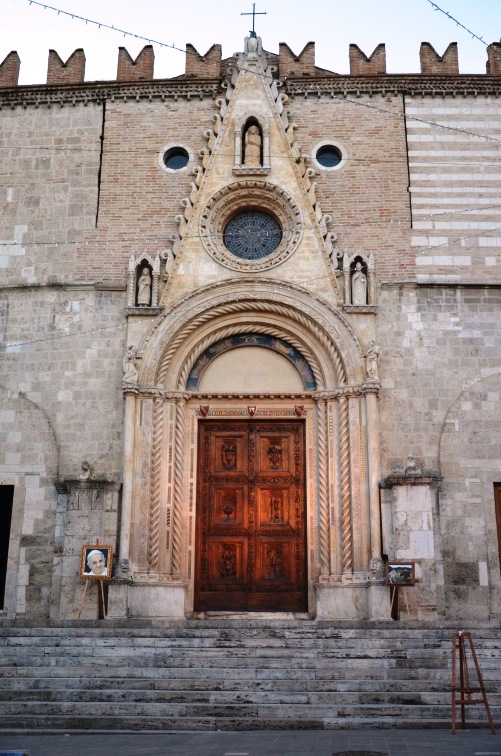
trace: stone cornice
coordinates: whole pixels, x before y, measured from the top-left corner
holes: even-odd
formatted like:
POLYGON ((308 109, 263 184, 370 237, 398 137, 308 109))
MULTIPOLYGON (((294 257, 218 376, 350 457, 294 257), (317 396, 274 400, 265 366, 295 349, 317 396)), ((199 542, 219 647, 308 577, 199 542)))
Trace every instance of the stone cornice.
MULTIPOLYGON (((132 82, 107 81, 52 85, 27 85, 11 87, 0 87, 0 108, 56 106, 137 100, 161 101, 166 100, 215 98, 222 91, 220 79, 192 79, 180 77, 179 78, 132 82)), ((501 76, 483 74, 448 76, 413 74, 386 74, 377 76, 332 75, 301 78, 288 77, 283 84, 283 91, 290 95, 309 97, 357 96, 367 94, 422 96, 450 96, 501 95, 501 76)))
POLYGON ((111 102, 126 102, 130 100, 138 100, 161 101, 173 99, 194 99, 214 98, 220 91, 219 80, 187 80, 169 79, 138 82, 93 82, 69 85, 35 85, 0 88, 0 108, 52 106, 57 106, 111 102))
POLYGON ((435 471, 426 472, 420 473, 396 473, 388 476, 380 481, 379 487, 382 489, 391 489, 395 487, 408 486, 427 486, 433 488, 438 488, 443 478, 435 471))
POLYGON ((146 398, 152 398, 159 397, 167 400, 184 401, 192 400, 205 401, 217 401, 222 400, 227 401, 246 400, 244 401, 304 400, 323 401, 336 400, 342 397, 357 397, 368 394, 378 394, 380 388, 379 381, 373 380, 358 386, 344 386, 331 390, 297 393, 260 392, 252 393, 237 393, 233 392, 207 393, 165 390, 161 388, 140 386, 136 384, 123 383, 123 394, 128 395, 134 395, 146 398))
POLYGON ((479 75, 440 76, 417 74, 388 74, 379 76, 342 76, 315 77, 300 79, 288 78, 283 87, 287 94, 308 97, 332 97, 357 96, 367 94, 422 96, 452 96, 501 95, 501 76, 479 75))
POLYGON ((83 480, 76 478, 77 479, 64 478, 66 479, 56 481, 55 484, 56 491, 60 494, 65 494, 75 490, 82 491, 90 490, 119 491, 121 486, 119 482, 91 478, 83 480))

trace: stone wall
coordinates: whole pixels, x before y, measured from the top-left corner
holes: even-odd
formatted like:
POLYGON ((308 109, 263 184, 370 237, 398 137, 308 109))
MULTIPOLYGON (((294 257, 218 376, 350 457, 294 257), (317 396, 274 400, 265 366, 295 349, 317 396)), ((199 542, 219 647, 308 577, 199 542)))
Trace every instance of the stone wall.
MULTIPOLYGON (((434 75, 449 85, 457 73, 457 50, 452 45, 441 58, 428 44, 422 47, 422 73, 419 84, 384 76, 384 49, 381 45, 370 58, 353 48, 353 78, 318 75, 312 42, 297 56, 284 44, 274 62, 294 80, 285 83, 283 100, 299 151, 288 167, 272 129, 271 179, 309 202, 314 193, 337 237, 333 254, 360 250, 374 255, 378 283, 377 308, 342 313, 362 347, 374 331, 379 348, 381 478, 401 477, 383 490, 383 503, 392 518, 384 534, 390 559, 417 559, 419 581, 410 604, 418 616, 489 618, 497 614, 500 595, 499 554, 495 525, 493 484, 501 482, 498 421, 500 414, 501 338, 499 328, 501 300, 499 216, 497 193, 501 106, 489 90, 473 97, 474 82, 462 97, 424 92, 434 75), (315 161, 316 148, 326 142, 340 146, 344 159, 337 170, 323 170, 315 161), (295 183, 302 158, 313 173, 308 187, 295 183), (418 97, 403 90, 422 87, 418 97), (371 74, 370 87, 360 77, 371 74)), ((4 346, 0 368, 1 455, 0 484, 16 486, 6 594, 6 612, 60 618, 68 605, 75 614, 80 541, 89 537, 116 540, 123 439, 122 359, 126 348, 126 278, 130 254, 154 256, 172 246, 197 178, 194 170, 210 163, 207 147, 225 96, 217 78, 224 67, 218 45, 204 56, 189 48, 184 81, 153 87, 153 52, 146 47, 135 62, 121 49, 117 85, 83 85, 84 52, 78 50, 65 65, 54 52, 49 68, 50 88, 16 88, 18 60, 11 55, 2 68, 5 102, 15 96, 26 105, 2 108, 2 213, 0 221, 0 332, 4 346), (181 144, 191 156, 187 169, 169 172, 161 162, 166 149, 181 144), (83 459, 90 462, 94 486, 77 483, 83 459), (69 82, 80 82, 70 97, 69 82), (212 90, 201 85, 212 77, 212 90)), ((315 231, 313 205, 304 212, 305 238, 293 258, 269 274, 333 302, 327 256, 314 268, 312 252, 323 240, 315 231)), ((177 289, 166 299, 168 308, 180 297, 237 275, 205 257, 202 265, 197 227, 188 240, 177 289)), ((229 134, 200 197, 233 180, 233 134, 229 134)), ((137 344, 151 320, 137 312, 128 336, 137 344)), ((262 276, 256 275, 247 292, 263 291, 262 276)), ((489 47, 491 70, 496 69, 498 47, 489 47)), ((492 76, 484 87, 500 88, 492 76)))

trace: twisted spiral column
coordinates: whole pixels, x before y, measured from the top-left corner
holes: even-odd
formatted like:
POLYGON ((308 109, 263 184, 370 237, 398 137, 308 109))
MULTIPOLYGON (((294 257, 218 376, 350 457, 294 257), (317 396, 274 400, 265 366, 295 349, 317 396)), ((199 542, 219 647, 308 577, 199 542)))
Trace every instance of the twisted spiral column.
POLYGON ((181 535, 182 513, 184 486, 184 419, 185 403, 184 399, 179 399, 176 404, 175 445, 174 478, 174 497, 172 533, 172 574, 177 575, 181 575, 181 535))
POLYGON ((347 397, 340 397, 340 464, 341 480, 342 548, 343 574, 347 575, 353 573, 353 550, 351 520, 350 470, 349 429, 348 402, 347 397))
POLYGON ((161 466, 163 439, 163 399, 157 398, 154 400, 153 421, 152 459, 151 468, 151 492, 149 526, 148 557, 149 571, 159 571, 160 525, 160 506, 161 484, 161 466))
POLYGON ((329 535, 329 515, 327 464, 328 466, 327 442, 326 401, 320 401, 318 405, 318 477, 320 528, 320 575, 327 576, 330 572, 329 535))

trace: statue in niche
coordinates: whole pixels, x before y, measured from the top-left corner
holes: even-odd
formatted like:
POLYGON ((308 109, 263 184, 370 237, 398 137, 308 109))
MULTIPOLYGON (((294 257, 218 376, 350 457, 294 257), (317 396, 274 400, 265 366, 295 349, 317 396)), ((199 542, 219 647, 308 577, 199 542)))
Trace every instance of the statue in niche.
POLYGON ((367 277, 363 271, 361 262, 357 261, 355 268, 355 272, 352 278, 352 304, 357 305, 363 305, 367 304, 367 277))
POLYGON ((260 131, 258 125, 253 124, 245 131, 244 144, 245 148, 244 155, 244 166, 261 166, 261 147, 262 141, 260 131))
POLYGON ((151 300, 152 278, 148 267, 144 266, 138 281, 137 304, 140 307, 149 307, 151 300))
POLYGON ((368 379, 377 380, 379 379, 378 370, 378 366, 380 354, 380 348, 376 344, 374 340, 369 340, 369 347, 365 355, 366 359, 366 370, 368 379))
POLYGON ((136 383, 138 378, 138 371, 135 365, 136 353, 135 347, 131 345, 127 349, 126 355, 123 360, 123 382, 128 383, 136 383))

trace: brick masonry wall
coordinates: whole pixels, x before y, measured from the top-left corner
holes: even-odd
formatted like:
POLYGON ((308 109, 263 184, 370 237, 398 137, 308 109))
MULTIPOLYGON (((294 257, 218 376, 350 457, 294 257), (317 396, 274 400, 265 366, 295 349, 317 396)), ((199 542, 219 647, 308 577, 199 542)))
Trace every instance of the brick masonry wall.
POLYGON ((316 145, 330 139, 340 143, 347 159, 338 170, 323 170, 310 160, 318 187, 317 196, 323 211, 333 215, 331 229, 338 234, 336 249, 351 251, 358 249, 374 251, 379 279, 383 280, 408 277, 413 271, 413 258, 409 251, 409 237, 410 221, 405 133, 402 99, 397 97, 369 97, 329 99, 312 97, 295 97, 288 106, 290 120, 297 124, 296 136, 303 155, 310 156, 316 145))

